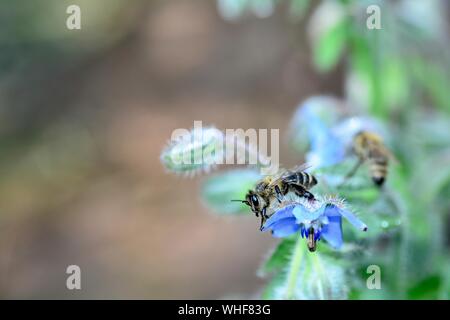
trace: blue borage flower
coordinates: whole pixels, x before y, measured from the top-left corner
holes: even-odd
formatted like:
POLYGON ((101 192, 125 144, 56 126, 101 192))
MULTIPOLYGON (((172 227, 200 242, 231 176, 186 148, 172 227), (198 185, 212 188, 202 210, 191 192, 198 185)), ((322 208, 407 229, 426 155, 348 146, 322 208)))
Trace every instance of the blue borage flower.
POLYGON ((314 244, 322 238, 326 240, 333 248, 338 249, 342 246, 343 242, 342 227, 342 216, 355 227, 363 231, 367 231, 367 226, 346 208, 343 201, 335 198, 326 198, 324 199, 317 199, 313 201, 304 200, 300 199, 293 203, 289 203, 276 211, 263 225, 262 231, 266 231, 271 230, 274 237, 286 237, 296 233, 300 232, 301 237, 305 237, 314 241, 314 244))
POLYGON ((343 160, 345 153, 345 149, 338 138, 334 136, 330 128, 337 122, 341 115, 339 110, 341 107, 342 102, 336 98, 325 96, 313 96, 304 101, 299 107, 294 116, 291 127, 294 133, 298 138, 299 143, 305 140, 305 134, 309 145, 309 151, 306 156, 307 163, 312 165, 316 168, 333 165, 343 160))
POLYGON ((363 130, 372 131, 385 138, 386 133, 381 124, 370 118, 364 117, 353 117, 345 118, 343 110, 344 102, 336 98, 325 96, 313 96, 301 103, 294 115, 291 127, 296 143, 303 144, 305 140, 308 142, 309 150, 306 154, 306 162, 316 168, 316 169, 335 165, 344 161, 352 147, 352 142, 354 135, 363 130))

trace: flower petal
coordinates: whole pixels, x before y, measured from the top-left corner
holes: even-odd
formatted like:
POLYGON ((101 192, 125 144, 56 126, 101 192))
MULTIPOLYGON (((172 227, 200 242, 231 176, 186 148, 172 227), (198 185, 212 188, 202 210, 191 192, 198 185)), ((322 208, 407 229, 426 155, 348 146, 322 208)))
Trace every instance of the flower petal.
POLYGON ((292 212, 296 219, 297 219, 297 223, 299 223, 310 222, 318 219, 322 214, 322 210, 310 211, 302 205, 300 204, 296 204, 295 207, 292 212))
POLYGON ((332 217, 328 217, 328 224, 323 224, 322 229, 321 236, 333 247, 337 249, 338 249, 342 246, 343 242, 342 229, 342 220, 341 216, 330 216, 332 217))
POLYGON ((320 237, 321 233, 320 229, 316 229, 318 230, 315 230, 314 235, 314 241, 316 241, 320 240, 320 237))
MULTIPOLYGON (((292 212, 295 206, 296 205, 289 205, 275 212, 265 223, 262 230, 263 232, 268 230, 269 229, 273 229, 273 226, 277 223, 285 219, 289 219, 296 218, 294 216, 292 212)), ((294 223, 295 221, 295 219, 294 219, 294 223)))
POLYGON ((306 230, 304 226, 301 226, 301 237, 304 238, 306 233, 306 230))
POLYGON ((327 203, 323 208, 323 215, 328 218, 337 217, 341 217, 340 209, 334 204, 330 203, 327 203))
POLYGON ((339 216, 343 216, 345 218, 355 227, 363 231, 367 231, 367 225, 365 224, 351 212, 345 209, 339 207, 333 204, 329 204, 325 207, 324 211, 324 215, 329 219, 333 217, 339 216))
POLYGON ((355 227, 363 231, 367 231, 367 225, 364 223, 352 213, 350 211, 343 209, 339 209, 339 213, 345 218, 355 227))
POLYGON ((294 218, 289 218, 281 220, 272 227, 272 235, 275 237, 281 238, 282 237, 286 237, 295 233, 299 231, 300 227, 300 225, 296 224, 294 218))
POLYGON ((307 159, 308 163, 314 162, 314 167, 324 167, 334 165, 340 162, 344 159, 345 153, 344 154, 345 149, 341 141, 328 132, 323 132, 323 133, 315 137, 311 140, 311 151, 307 155, 307 159))

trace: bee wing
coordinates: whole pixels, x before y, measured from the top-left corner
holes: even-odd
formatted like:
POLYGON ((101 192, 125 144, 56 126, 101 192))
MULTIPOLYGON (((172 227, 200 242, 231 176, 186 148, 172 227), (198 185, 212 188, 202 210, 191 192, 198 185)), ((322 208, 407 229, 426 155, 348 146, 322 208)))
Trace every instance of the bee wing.
POLYGON ((289 170, 291 174, 292 173, 301 172, 305 171, 310 168, 312 167, 312 165, 307 163, 303 163, 303 164, 298 165, 289 170))
POLYGON ((273 175, 269 178, 271 178, 269 185, 268 183, 268 186, 272 186, 276 184, 286 176, 290 171, 285 169, 280 169, 279 172, 274 175, 273 175))
POLYGON ((394 163, 398 164, 399 162, 398 160, 388 147, 388 146, 384 145, 386 144, 381 140, 375 144, 375 148, 373 148, 373 151, 375 151, 381 156, 387 157, 388 159, 393 161, 394 163))
POLYGON ((387 147, 383 145, 382 148, 384 153, 388 156, 389 160, 392 160, 394 164, 398 164, 400 163, 398 159, 396 157, 387 147))
POLYGON ((302 172, 312 167, 313 166, 307 163, 302 163, 304 164, 298 165, 288 170, 280 170, 280 172, 273 176, 271 181, 268 186, 272 186, 277 184, 283 179, 287 176, 298 172, 302 172))

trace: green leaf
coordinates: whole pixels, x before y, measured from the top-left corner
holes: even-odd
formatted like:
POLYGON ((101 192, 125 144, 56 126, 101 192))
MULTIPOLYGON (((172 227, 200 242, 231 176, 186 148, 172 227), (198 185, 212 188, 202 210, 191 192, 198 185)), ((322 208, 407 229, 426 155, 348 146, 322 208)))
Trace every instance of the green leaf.
POLYGON ((450 112, 450 92, 448 89, 450 85, 450 81, 448 68, 437 63, 427 61, 425 62, 421 57, 412 61, 412 65, 414 77, 418 80, 431 100, 434 106, 439 108, 448 113, 450 112))
POLYGON ((420 281, 413 286, 408 290, 408 299, 438 299, 439 290, 441 285, 441 278, 437 275, 433 275, 425 278, 420 281))
POLYGON ((237 169, 235 170, 231 170, 224 173, 218 174, 208 178, 203 184, 201 193, 206 205, 216 212, 222 214, 234 214, 249 213, 251 212, 248 206, 239 202, 232 202, 231 200, 243 200, 248 190, 254 188, 255 184, 261 177, 258 171, 250 169, 237 169))
POLYGON ((258 275, 264 276, 270 273, 276 272, 282 270, 284 266, 286 266, 289 261, 295 245, 296 241, 292 238, 283 239, 271 253, 269 258, 267 260, 258 271, 258 275))
POLYGON ((417 196, 425 203, 431 203, 450 182, 450 168, 448 164, 450 160, 450 150, 444 150, 443 152, 433 155, 422 161, 417 169, 413 173, 412 179, 414 184, 420 184, 423 191, 417 196), (430 174, 430 168, 439 168, 439 174, 430 174))
POLYGON ((408 81, 407 77, 405 73, 405 67, 400 59, 396 57, 388 57, 383 61, 382 71, 380 72, 381 82, 381 90, 386 106, 390 108, 390 110, 403 108, 407 107, 406 104, 408 97, 409 90, 408 85, 408 81))
POLYGON ((386 108, 386 104, 384 104, 382 86, 381 73, 378 69, 379 65, 374 46, 378 41, 376 34, 374 32, 372 38, 370 38, 356 34, 353 34, 351 38, 351 66, 358 81, 362 83, 365 91, 367 90, 365 99, 360 99, 366 102, 372 115, 379 117, 387 117, 388 113, 386 108))
POLYGON ((450 93, 448 89, 450 85, 450 81, 446 73, 449 70, 444 70, 438 66, 432 66, 431 70, 429 70, 429 79, 427 88, 428 90, 434 105, 440 108, 448 113, 450 112, 450 93))
POLYGON ((329 71, 337 64, 343 53, 346 43, 348 36, 348 32, 349 26, 347 20, 343 19, 338 22, 323 34, 321 36, 313 45, 313 54, 314 62, 318 69, 323 72, 329 71))
POLYGON ((351 189, 342 189, 339 195, 351 202, 354 201, 369 204, 367 203, 372 203, 378 198, 380 194, 379 190, 378 190, 372 186, 368 186, 368 187, 360 189, 361 190, 351 189))
POLYGON ((440 262, 441 268, 441 272, 440 272, 442 280, 442 285, 441 285, 439 294, 438 299, 443 299, 447 300, 450 299, 450 256, 447 255, 446 257, 443 257, 441 264, 440 262))

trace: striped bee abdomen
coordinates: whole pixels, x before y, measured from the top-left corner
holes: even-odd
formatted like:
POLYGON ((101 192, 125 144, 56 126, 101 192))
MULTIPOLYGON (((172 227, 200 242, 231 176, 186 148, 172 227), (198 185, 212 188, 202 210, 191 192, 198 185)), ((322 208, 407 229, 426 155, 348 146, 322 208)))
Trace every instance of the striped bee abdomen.
POLYGON ((303 176, 303 180, 301 184, 307 189, 311 188, 312 187, 317 184, 317 181, 315 177, 314 176, 304 172, 302 172, 298 174, 303 176))
POLYGON ((381 186, 384 182, 388 172, 388 163, 387 158, 381 157, 377 157, 379 158, 370 158, 369 161, 369 168, 372 178, 372 179, 376 185, 381 186))
POLYGON ((305 172, 297 172, 286 176, 283 180, 287 183, 294 184, 302 186, 306 189, 308 189, 312 187, 317 184, 317 180, 314 176, 309 174, 305 172))

